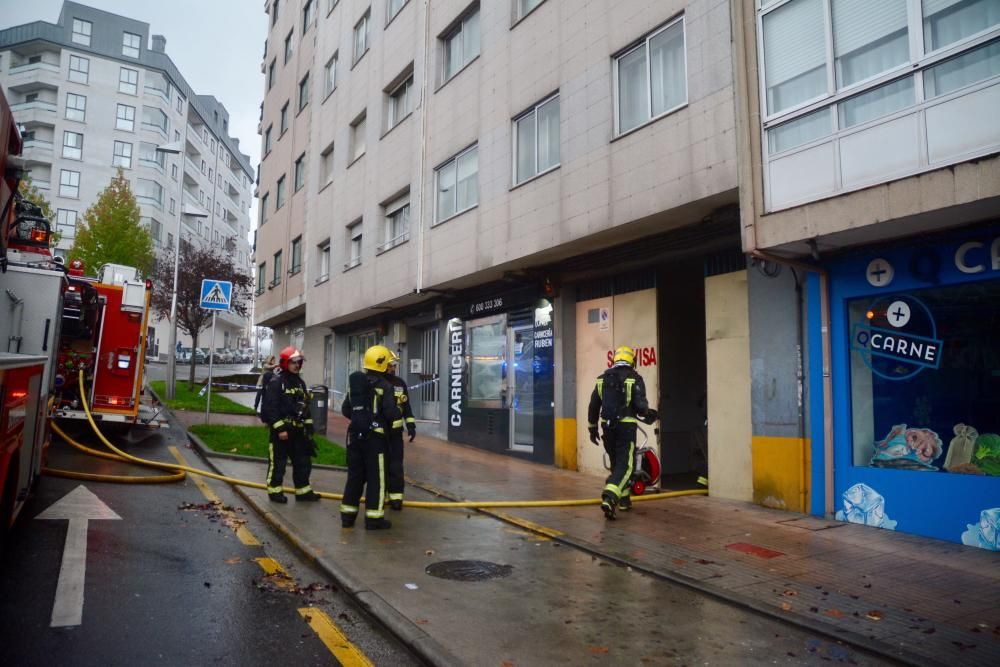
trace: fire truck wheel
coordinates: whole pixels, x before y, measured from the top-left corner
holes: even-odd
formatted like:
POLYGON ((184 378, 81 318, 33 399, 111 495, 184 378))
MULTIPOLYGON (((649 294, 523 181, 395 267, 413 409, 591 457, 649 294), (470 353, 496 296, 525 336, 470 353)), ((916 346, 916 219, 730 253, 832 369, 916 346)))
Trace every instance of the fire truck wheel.
POLYGON ((643 480, 638 480, 633 483, 632 488, 632 494, 638 496, 642 496, 646 488, 646 484, 643 480))

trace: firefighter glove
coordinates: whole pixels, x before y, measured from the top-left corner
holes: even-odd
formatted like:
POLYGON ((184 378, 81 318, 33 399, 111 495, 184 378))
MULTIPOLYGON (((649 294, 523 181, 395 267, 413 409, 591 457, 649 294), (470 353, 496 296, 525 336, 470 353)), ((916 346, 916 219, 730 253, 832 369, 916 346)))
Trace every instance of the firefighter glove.
POLYGON ((658 411, 654 409, 649 409, 641 416, 641 421, 647 424, 652 424, 659 419, 658 411))
POLYGON ((409 437, 408 439, 410 443, 415 439, 416 431, 415 424, 408 423, 406 426, 409 437))
POLYGON ((598 430, 596 426, 592 426, 588 428, 590 440, 594 445, 600 445, 600 442, 598 434, 598 430))

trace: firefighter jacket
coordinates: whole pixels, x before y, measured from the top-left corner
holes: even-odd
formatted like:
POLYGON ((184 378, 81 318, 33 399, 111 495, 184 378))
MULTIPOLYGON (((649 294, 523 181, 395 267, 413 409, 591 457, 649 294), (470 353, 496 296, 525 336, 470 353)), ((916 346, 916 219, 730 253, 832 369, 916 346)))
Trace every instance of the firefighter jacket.
POLYGON ((312 396, 299 374, 282 371, 276 373, 267 385, 264 394, 261 411, 261 419, 277 432, 299 429, 311 431, 313 423, 310 410, 312 396))
POLYGON ((649 409, 643 378, 628 364, 623 363, 614 365, 597 378, 596 385, 592 393, 588 409, 588 426, 592 428, 597 427, 599 418, 604 417, 607 422, 607 409, 602 416, 602 405, 607 404, 616 413, 614 422, 637 423, 637 417, 645 414, 649 409), (607 392, 617 392, 619 396, 610 396, 607 392))
POLYGON ((415 420, 409 400, 408 389, 405 380, 394 374, 386 376, 388 380, 393 387, 395 400, 402 413, 401 418, 392 423, 393 430, 402 430, 406 425, 406 428, 415 428, 415 420))
MULTIPOLYGON (((365 371, 369 382, 369 392, 372 397, 371 412, 373 425, 372 432, 387 438, 390 432, 384 427, 398 423, 403 424, 402 412, 396 402, 394 388, 385 374, 372 371, 365 371)), ((352 398, 349 390, 341 407, 342 416, 352 419, 352 398)))

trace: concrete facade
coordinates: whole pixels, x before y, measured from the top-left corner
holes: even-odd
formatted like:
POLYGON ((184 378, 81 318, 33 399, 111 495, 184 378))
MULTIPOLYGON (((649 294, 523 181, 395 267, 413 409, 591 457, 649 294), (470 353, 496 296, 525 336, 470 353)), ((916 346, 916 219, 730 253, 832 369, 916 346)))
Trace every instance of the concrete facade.
MULTIPOLYGON (((254 169, 228 130, 228 111, 214 96, 195 94, 166 53, 166 39, 150 33, 149 24, 66 1, 55 24, 40 21, 0 31, 0 82, 4 87, 18 123, 28 132, 23 155, 33 182, 58 213, 56 229, 62 236, 55 252, 63 255, 73 243, 75 224, 122 165, 140 205, 142 219, 153 235, 155 249, 172 249, 178 234, 190 241, 230 248, 239 265, 250 270, 249 217, 254 169), (66 132, 82 136, 82 151, 62 148, 66 132), (78 189, 59 188, 62 173, 74 171, 78 189), (179 154, 157 154, 156 146, 173 147, 179 154), (89 41, 73 27, 89 26, 89 41), (134 77, 134 89, 120 82, 121 77, 134 77)), ((236 347, 248 339, 247 320, 227 314, 220 316, 216 347, 236 347)), ((150 349, 165 358, 170 326, 156 321, 150 349)), ((177 334, 182 345, 191 345, 183 333, 177 334)), ((208 346, 204 333, 200 344, 208 346)))

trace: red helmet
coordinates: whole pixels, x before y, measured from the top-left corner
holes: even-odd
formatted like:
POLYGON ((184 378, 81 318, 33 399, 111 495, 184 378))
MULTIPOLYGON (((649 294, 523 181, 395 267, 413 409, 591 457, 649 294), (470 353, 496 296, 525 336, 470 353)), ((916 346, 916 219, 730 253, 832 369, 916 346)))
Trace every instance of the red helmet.
POLYGON ((289 361, 296 359, 302 361, 306 360, 303 354, 297 347, 289 346, 280 351, 279 362, 280 368, 283 370, 287 370, 289 361))

